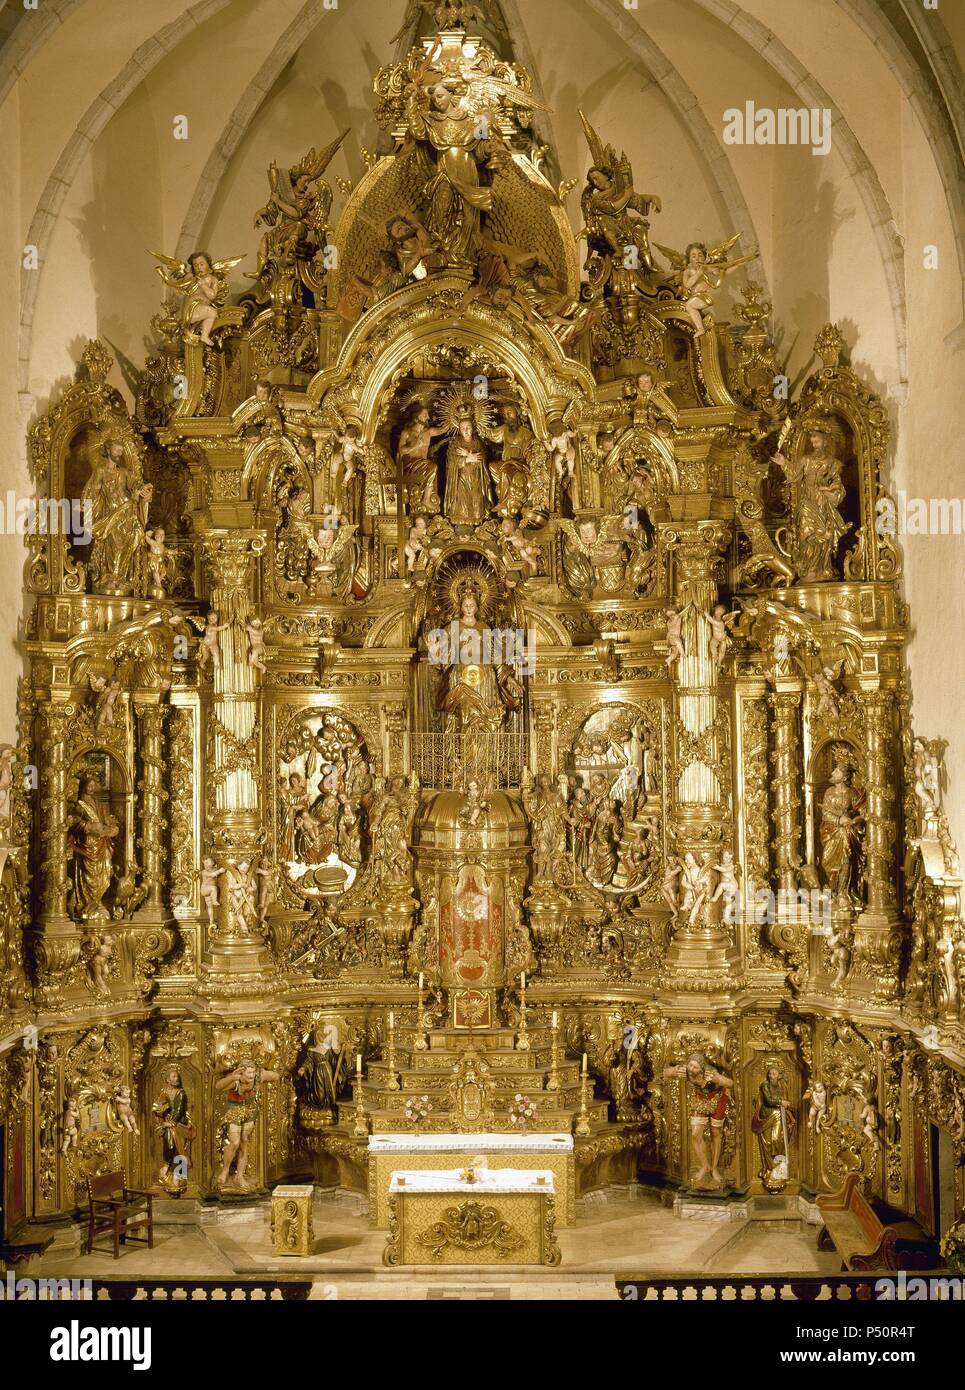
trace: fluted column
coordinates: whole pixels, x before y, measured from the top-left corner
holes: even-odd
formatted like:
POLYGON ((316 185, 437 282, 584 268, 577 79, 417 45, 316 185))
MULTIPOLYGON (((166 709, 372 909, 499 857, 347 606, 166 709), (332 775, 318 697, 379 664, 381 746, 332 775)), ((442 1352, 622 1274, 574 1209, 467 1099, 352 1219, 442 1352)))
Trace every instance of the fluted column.
POLYGON ((201 959, 207 986, 216 993, 222 988, 232 996, 264 993, 274 966, 260 930, 255 908, 245 906, 244 893, 232 894, 232 887, 248 877, 250 903, 256 903, 261 824, 260 763, 259 673, 249 664, 247 621, 254 611, 257 559, 266 544, 261 532, 212 531, 204 539, 204 554, 210 582, 209 606, 218 614, 220 659, 212 661, 205 809, 206 815, 205 850, 225 872, 218 877, 219 907, 214 927, 205 926, 206 946, 201 959))
MULTIPOLYGON (((681 637, 684 653, 672 662, 674 721, 674 845, 680 861, 690 852, 700 864, 709 854, 715 863, 722 848, 733 848, 733 829, 728 808, 728 773, 726 733, 721 726, 717 666, 711 655, 711 627, 707 617, 718 600, 718 568, 730 539, 730 525, 720 520, 709 518, 673 523, 663 528, 663 541, 674 550, 675 608, 682 616, 681 637)), ((678 920, 667 958, 671 987, 709 991, 727 986, 740 959, 729 933, 705 914, 692 927, 685 917, 678 920)))

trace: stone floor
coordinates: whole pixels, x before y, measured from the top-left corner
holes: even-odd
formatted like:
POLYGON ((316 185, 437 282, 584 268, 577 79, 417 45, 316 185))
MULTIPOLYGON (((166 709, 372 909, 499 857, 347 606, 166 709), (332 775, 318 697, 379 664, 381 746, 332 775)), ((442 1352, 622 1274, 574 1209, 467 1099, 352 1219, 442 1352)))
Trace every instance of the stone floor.
POLYGON ((737 1219, 736 1209, 700 1207, 677 1215, 657 1192, 641 1189, 631 1199, 625 1193, 598 1195, 583 1203, 575 1226, 557 1231, 563 1259, 558 1270, 513 1268, 386 1270, 380 1262, 386 1234, 370 1227, 359 1198, 348 1194, 318 1197, 314 1208, 315 1247, 312 1256, 295 1259, 275 1256, 271 1250, 268 1205, 202 1213, 200 1226, 189 1209, 163 1202, 152 1252, 141 1246, 131 1247, 115 1262, 108 1250, 88 1256, 77 1253, 77 1232, 61 1237, 48 1251, 40 1272, 44 1276, 126 1279, 149 1275, 207 1277, 280 1273, 313 1278, 312 1298, 323 1300, 615 1299, 614 1274, 706 1273, 831 1273, 841 1269, 837 1256, 816 1251, 816 1227, 787 1212, 780 1220, 737 1219))

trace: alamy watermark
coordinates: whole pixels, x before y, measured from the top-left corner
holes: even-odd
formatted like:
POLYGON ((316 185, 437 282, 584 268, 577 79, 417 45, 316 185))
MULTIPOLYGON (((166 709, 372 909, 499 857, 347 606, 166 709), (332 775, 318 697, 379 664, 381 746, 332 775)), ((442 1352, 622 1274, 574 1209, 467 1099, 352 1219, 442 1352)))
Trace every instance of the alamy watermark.
POLYGON ((427 636, 429 664, 451 666, 456 664, 475 665, 510 666, 518 674, 532 675, 535 668, 536 634, 534 629, 510 628, 480 628, 462 625, 454 618, 447 627, 432 629, 427 636))
POLYGON ((0 496, 0 533, 21 535, 65 535, 81 545, 89 545, 92 539, 93 511, 91 499, 61 498, 34 498, 18 496, 15 491, 8 489, 4 496, 0 496))
POLYGON ((18 1277, 9 1270, 0 1284, 0 1301, 91 1301, 93 1297, 92 1279, 64 1278, 42 1278, 18 1277))
POLYGON ((875 524, 878 535, 963 535, 963 502, 961 498, 929 497, 908 497, 904 489, 897 489, 895 501, 888 497, 879 498, 876 504, 875 524))
POLYGON ((812 155, 827 156, 831 148, 832 112, 827 108, 777 108, 757 107, 753 100, 747 100, 743 108, 733 107, 723 112, 723 142, 730 145, 772 145, 810 146, 812 155))
POLYGON ((736 923, 758 925, 780 922, 803 923, 816 935, 831 935, 833 897, 830 889, 773 889, 766 886, 758 887, 749 879, 740 891, 725 891, 721 894, 724 904, 723 921, 729 925, 736 923))

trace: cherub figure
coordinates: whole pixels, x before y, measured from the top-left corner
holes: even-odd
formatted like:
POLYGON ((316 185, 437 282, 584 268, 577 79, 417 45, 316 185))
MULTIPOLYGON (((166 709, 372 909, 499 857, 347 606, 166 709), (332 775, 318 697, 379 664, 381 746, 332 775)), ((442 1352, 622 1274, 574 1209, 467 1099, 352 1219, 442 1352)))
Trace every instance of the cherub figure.
POLYGON ((264 922, 269 908, 274 901, 277 875, 276 865, 272 864, 260 865, 255 872, 259 880, 258 887, 258 918, 260 922, 264 922))
POLYGON ((832 987, 836 989, 844 988, 850 964, 851 954, 851 944, 850 935, 846 926, 844 924, 830 933, 829 944, 832 964, 835 970, 832 987))
POLYGON ((204 857, 200 874, 200 896, 206 907, 209 927, 214 925, 215 913, 219 905, 219 890, 217 882, 218 877, 225 873, 224 868, 216 868, 210 857, 204 857))
POLYGON ((686 654, 682 638, 682 621, 686 609, 677 610, 668 607, 665 611, 665 617, 667 628, 666 636, 669 650, 664 662, 669 669, 676 660, 684 658, 686 654))
POLYGON ((92 943, 93 948, 88 965, 90 976, 96 992, 100 994, 107 994, 109 990, 109 983, 110 963, 113 957, 113 946, 108 937, 95 937, 92 943))
POLYGON ((255 885, 252 878, 250 862, 244 860, 231 867, 228 878, 228 885, 233 918, 238 927, 243 931, 248 929, 252 920, 258 915, 254 899, 254 891, 255 885))
POLYGON ((500 524, 501 541, 507 561, 513 565, 520 565, 525 579, 537 573, 540 553, 538 547, 527 539, 513 518, 505 517, 500 524))
POLYGON ((703 615, 711 627, 711 638, 709 646, 711 659, 718 670, 722 666, 731 643, 730 629, 741 615, 740 609, 728 613, 724 604, 716 604, 712 613, 705 612, 703 615))
POLYGON ((160 527, 144 531, 144 540, 147 551, 144 564, 145 588, 151 597, 163 598, 171 581, 173 564, 173 556, 166 546, 164 529, 160 527))
POLYGON ((334 436, 334 446, 330 459, 330 468, 333 485, 336 482, 339 470, 343 468, 342 483, 345 487, 356 475, 356 460, 364 455, 364 446, 361 441, 359 426, 350 423, 346 425, 342 432, 334 436))
POLYGON ((200 670, 210 664, 213 669, 221 667, 222 656, 218 634, 228 628, 230 624, 218 624, 219 614, 216 610, 212 609, 207 612, 198 652, 198 666, 200 670))
POLYGON ((421 557, 426 554, 426 543, 429 537, 428 522, 426 515, 420 512, 415 518, 409 530, 407 539, 404 549, 404 555, 407 575, 411 575, 417 567, 421 557))
POLYGON ((814 716, 817 720, 826 715, 836 719, 840 710, 840 694, 835 683, 840 677, 843 661, 834 666, 819 665, 813 674, 813 680, 819 697, 814 716))
POLYGON ((820 1080, 815 1080, 804 1094, 803 1100, 809 1103, 809 1108, 807 1121, 808 1127, 818 1134, 822 1134, 827 1121, 828 1095, 825 1083, 820 1080))
POLYGON ((710 248, 701 242, 693 242, 688 245, 683 255, 657 243, 657 247, 668 260, 676 272, 673 278, 677 284, 679 296, 695 330, 695 338, 701 337, 713 320, 708 312, 714 302, 714 296, 720 289, 726 276, 757 257, 756 251, 727 263, 726 253, 738 242, 740 233, 731 238, 710 248))
POLYGON ((735 916, 735 910, 739 894, 739 879, 740 867, 735 862, 733 852, 725 848, 721 854, 721 863, 713 866, 719 875, 718 881, 711 899, 711 903, 723 898, 723 918, 726 923, 733 923, 735 916))
POLYGON ((258 670, 263 673, 268 672, 265 663, 265 636, 273 625, 273 620, 264 621, 255 615, 247 618, 245 624, 248 641, 248 652, 247 663, 250 668, 258 670))
POLYGON ((63 1122, 64 1126, 64 1133, 61 1148, 61 1153, 66 1155, 70 1149, 76 1149, 79 1141, 79 1121, 80 1115, 78 1101, 70 1095, 65 1101, 63 1122))
POLYGON ((235 257, 213 262, 208 252, 195 250, 186 262, 157 253, 152 253, 161 263, 156 269, 163 282, 183 296, 181 315, 184 339, 189 343, 200 342, 208 347, 213 345, 210 331, 227 297, 227 273, 244 258, 235 257))
POLYGON ((550 454, 557 482, 567 487, 572 483, 575 468, 577 431, 564 425, 563 421, 559 420, 554 423, 553 431, 547 436, 545 443, 548 453, 550 454))
POLYGON ((677 908, 678 885, 677 881, 682 871, 682 865, 679 860, 668 859, 665 868, 661 888, 661 895, 674 914, 676 914, 677 908))
POLYGON ((117 702, 121 693, 120 681, 115 677, 108 678, 99 675, 90 677, 91 688, 94 693, 94 727, 97 734, 102 734, 114 726, 117 716, 117 702))
POLYGON ((118 1085, 114 1093, 113 1099, 114 1109, 121 1127, 129 1133, 138 1135, 139 1133, 133 1106, 130 1085, 118 1085))

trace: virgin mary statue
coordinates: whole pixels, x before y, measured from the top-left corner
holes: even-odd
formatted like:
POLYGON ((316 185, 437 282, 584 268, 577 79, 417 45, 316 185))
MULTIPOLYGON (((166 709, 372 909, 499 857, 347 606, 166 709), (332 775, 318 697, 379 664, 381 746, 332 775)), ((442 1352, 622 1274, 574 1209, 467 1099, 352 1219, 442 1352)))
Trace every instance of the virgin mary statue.
POLYGON ((443 512, 445 516, 455 524, 477 523, 486 519, 490 509, 491 481, 485 457, 485 447, 476 427, 474 409, 468 401, 456 408, 453 437, 446 450, 446 476, 443 512))
POLYGON ((467 584, 459 598, 455 650, 450 649, 444 678, 439 693, 438 706, 459 733, 494 732, 501 726, 508 710, 519 708, 523 695, 523 689, 509 662, 499 660, 502 652, 494 652, 491 630, 484 627, 479 608, 479 598, 476 590, 467 584))

